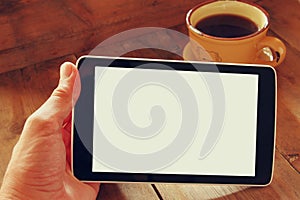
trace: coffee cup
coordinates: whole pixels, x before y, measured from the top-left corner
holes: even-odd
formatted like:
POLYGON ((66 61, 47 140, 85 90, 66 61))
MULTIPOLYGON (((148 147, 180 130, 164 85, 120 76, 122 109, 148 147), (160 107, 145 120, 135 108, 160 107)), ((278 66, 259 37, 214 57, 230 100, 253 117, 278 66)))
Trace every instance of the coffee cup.
POLYGON ((229 1, 220 0, 218 1, 210 1, 202 3, 194 7, 187 13, 186 20, 186 24, 188 29, 190 40, 185 49, 183 57, 187 60, 213 61, 220 62, 239 63, 262 64, 270 65, 274 67, 278 65, 284 60, 286 52, 286 48, 283 42, 278 38, 271 36, 266 36, 270 25, 270 21, 268 13, 261 7, 255 4, 242 1, 229 0, 229 1))

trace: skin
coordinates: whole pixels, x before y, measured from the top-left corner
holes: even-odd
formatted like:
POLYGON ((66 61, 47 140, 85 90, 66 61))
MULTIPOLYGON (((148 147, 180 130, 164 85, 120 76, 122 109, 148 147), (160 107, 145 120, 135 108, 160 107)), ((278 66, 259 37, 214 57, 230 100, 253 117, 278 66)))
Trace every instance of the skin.
POLYGON ((14 148, 13 153, 5 174, 2 186, 0 190, 0 199, 37 199, 41 200, 46 199, 96 199, 99 189, 99 184, 93 184, 83 183, 76 179, 73 175, 70 168, 70 154, 71 112, 74 105, 78 98, 80 91, 80 83, 78 71, 73 64, 69 62, 62 64, 60 71, 60 82, 47 101, 26 120, 22 133, 17 143, 14 148))

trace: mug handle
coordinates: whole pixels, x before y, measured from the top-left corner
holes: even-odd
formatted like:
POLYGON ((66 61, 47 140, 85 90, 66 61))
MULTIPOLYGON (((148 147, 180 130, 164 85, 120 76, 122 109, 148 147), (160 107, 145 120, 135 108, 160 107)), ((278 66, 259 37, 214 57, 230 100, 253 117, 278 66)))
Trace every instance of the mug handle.
POLYGON ((275 37, 269 36, 267 36, 259 42, 257 46, 258 51, 259 50, 262 50, 263 48, 268 47, 270 48, 272 52, 273 60, 271 61, 262 60, 258 59, 257 60, 258 63, 270 65, 274 67, 282 63, 286 55, 286 47, 283 42, 279 39, 275 37))

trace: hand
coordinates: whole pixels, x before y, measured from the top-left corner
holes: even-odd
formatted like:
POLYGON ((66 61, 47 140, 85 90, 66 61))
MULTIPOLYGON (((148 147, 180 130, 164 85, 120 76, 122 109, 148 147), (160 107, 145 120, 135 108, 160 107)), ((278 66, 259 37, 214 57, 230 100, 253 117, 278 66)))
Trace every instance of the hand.
POLYGON ((99 184, 85 184, 76 179, 72 174, 70 168, 70 149, 71 113, 72 108, 77 100, 80 92, 80 81, 77 69, 72 63, 65 63, 61 66, 60 73, 60 79, 59 84, 50 97, 42 106, 29 117, 25 123, 22 133, 19 140, 14 148, 3 182, 0 192, 0 199, 48 199, 96 199, 99 188, 99 184))

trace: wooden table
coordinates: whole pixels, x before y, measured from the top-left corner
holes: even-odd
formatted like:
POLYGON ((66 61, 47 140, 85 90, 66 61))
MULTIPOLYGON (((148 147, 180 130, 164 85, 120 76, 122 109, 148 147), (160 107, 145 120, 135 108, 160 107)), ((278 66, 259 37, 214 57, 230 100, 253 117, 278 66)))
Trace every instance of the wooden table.
MULTIPOLYGON (((201 1, 198 0, 183 1, 159 0, 143 0, 139 1, 129 0, 110 1, 106 0, 65 0, 41 1, 37 0, 25 1, 10 1, 0 1, 0 161, 0 184, 11 154, 12 148, 18 139, 26 118, 46 100, 56 85, 58 80, 59 65, 64 61, 70 61, 75 62, 76 58, 87 53, 103 40, 120 32, 133 28, 151 26, 169 28, 183 33, 187 33, 185 26, 185 15, 188 10, 201 1)), ((300 178, 299 174, 300 166, 300 61, 300 4, 298 0, 281 1, 277 0, 260 0, 255 1, 262 6, 271 14, 271 26, 270 35, 274 35, 282 39, 287 47, 287 55, 285 61, 277 68, 278 82, 277 136, 276 143, 275 168, 273 181, 268 187, 258 188, 259 187, 203 185, 169 184, 102 184, 98 199, 250 199, 300 199, 300 178)), ((181 59, 176 55, 165 51, 154 49, 145 49, 126 54, 126 56, 175 59, 181 59)), ((179 53, 184 45, 174 46, 179 53)), ((171 43, 173 39, 171 35, 165 39, 171 43)), ((123 41, 124 49, 128 41, 123 41)))

